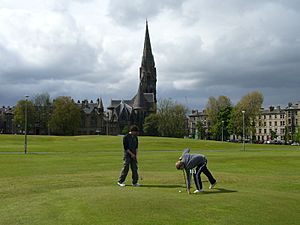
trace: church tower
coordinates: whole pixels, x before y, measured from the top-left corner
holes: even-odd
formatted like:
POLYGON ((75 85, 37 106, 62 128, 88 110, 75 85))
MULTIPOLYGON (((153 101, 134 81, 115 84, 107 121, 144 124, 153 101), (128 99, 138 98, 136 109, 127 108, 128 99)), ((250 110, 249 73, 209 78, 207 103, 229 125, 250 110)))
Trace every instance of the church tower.
POLYGON ((156 84, 157 80, 156 69, 153 55, 152 54, 150 39, 148 28, 148 23, 146 20, 146 27, 144 45, 142 60, 141 66, 140 69, 140 84, 141 92, 144 93, 153 93, 154 97, 155 105, 157 101, 156 94, 156 84))

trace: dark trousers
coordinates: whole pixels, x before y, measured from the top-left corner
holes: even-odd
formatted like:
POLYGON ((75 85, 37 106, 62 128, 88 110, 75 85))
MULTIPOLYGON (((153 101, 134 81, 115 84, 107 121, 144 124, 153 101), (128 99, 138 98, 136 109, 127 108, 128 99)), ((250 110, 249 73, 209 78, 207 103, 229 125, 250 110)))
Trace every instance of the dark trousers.
POLYGON ((124 162, 122 170, 119 178, 119 182, 122 183, 125 181, 129 170, 129 166, 130 166, 132 173, 132 184, 136 184, 138 181, 139 176, 138 175, 138 164, 137 160, 134 159, 129 156, 125 156, 124 158, 124 162))
POLYGON ((201 176, 200 176, 202 172, 206 175, 210 183, 213 184, 216 182, 215 178, 213 177, 211 173, 208 169, 206 165, 207 164, 207 160, 205 163, 198 165, 196 169, 196 173, 193 174, 194 180, 197 190, 201 190, 202 189, 202 185, 201 176))

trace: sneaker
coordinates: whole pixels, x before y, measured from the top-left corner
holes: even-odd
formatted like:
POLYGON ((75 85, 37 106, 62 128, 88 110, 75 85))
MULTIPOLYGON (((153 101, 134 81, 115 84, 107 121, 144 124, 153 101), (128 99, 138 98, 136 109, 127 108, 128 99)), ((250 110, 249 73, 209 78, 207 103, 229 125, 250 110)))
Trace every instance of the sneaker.
POLYGON ((137 187, 142 186, 138 183, 134 183, 136 184, 132 184, 132 186, 137 187))
POLYGON ((117 184, 121 187, 125 187, 125 184, 123 183, 117 182, 117 184))
POLYGON ((193 193, 195 194, 204 192, 204 190, 202 189, 198 190, 195 190, 193 193))
POLYGON ((209 189, 211 189, 217 184, 217 180, 214 184, 210 184, 209 189))

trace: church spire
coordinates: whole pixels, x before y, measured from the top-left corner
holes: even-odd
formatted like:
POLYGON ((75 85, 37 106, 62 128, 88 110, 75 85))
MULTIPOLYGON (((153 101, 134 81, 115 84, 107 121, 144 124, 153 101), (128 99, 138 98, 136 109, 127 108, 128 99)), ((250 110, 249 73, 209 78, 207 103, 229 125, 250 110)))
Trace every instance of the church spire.
POLYGON ((155 104, 156 102, 156 84, 157 80, 156 75, 156 71, 154 59, 152 52, 152 51, 149 32, 148 26, 148 22, 146 19, 146 25, 145 36, 143 53, 141 66, 140 69, 140 80, 141 92, 144 93, 153 93, 155 104))
POLYGON ((151 44, 150 39, 148 27, 148 22, 146 19, 146 27, 145 36, 144 45, 142 61, 142 66, 149 68, 154 67, 155 65, 154 58, 152 54, 151 44))

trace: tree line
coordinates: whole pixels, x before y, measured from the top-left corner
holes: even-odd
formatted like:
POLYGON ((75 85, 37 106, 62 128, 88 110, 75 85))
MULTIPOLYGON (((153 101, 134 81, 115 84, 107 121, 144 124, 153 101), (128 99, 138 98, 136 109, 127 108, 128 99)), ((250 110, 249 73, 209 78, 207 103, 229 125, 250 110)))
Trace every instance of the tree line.
POLYGON ((80 110, 75 103, 70 97, 64 96, 59 97, 51 101, 50 97, 48 93, 43 93, 35 95, 32 100, 22 100, 18 101, 14 110, 14 123, 16 127, 18 133, 22 133, 25 126, 25 111, 27 108, 27 124, 29 133, 42 134, 69 135, 74 135, 76 130, 80 125, 80 110))
MULTIPOLYGON (((206 121, 199 120, 196 125, 197 134, 199 139, 227 140, 231 135, 234 137, 242 137, 244 127, 247 134, 255 134, 255 118, 260 112, 263 102, 263 96, 261 92, 256 91, 248 93, 244 96, 234 105, 228 96, 209 97, 204 111, 206 115, 206 121)), ((81 115, 80 109, 70 97, 62 96, 51 101, 49 94, 43 93, 33 97, 31 101, 23 100, 18 101, 14 111, 14 124, 22 133, 24 129, 25 113, 25 109, 27 104, 28 125, 28 129, 32 134, 34 129, 39 129, 48 132, 40 134, 70 135, 74 135, 76 130, 80 127, 81 115)), ((145 118, 143 129, 144 135, 181 138, 189 135, 187 125, 188 121, 187 114, 189 111, 187 107, 171 99, 162 99, 158 101, 156 114, 151 114, 145 118)))
MULTIPOLYGON (((246 127, 246 132, 249 133, 251 128, 254 135, 254 123, 255 117, 259 114, 263 101, 263 94, 257 91, 249 93, 242 97, 240 101, 234 106, 229 97, 225 96, 213 97, 209 97, 205 110, 204 110, 207 117, 205 121, 198 121, 196 125, 196 129, 198 132, 198 137, 201 139, 211 139, 215 140, 228 139, 230 135, 237 136, 241 136, 243 132, 243 117, 242 113, 244 110, 244 127, 246 127)), ((144 130, 146 135, 174 137, 183 137, 188 135, 188 132, 186 124, 187 117, 186 116, 188 110, 185 106, 170 99, 163 99, 158 104, 157 114, 152 114, 145 119, 144 130)))

